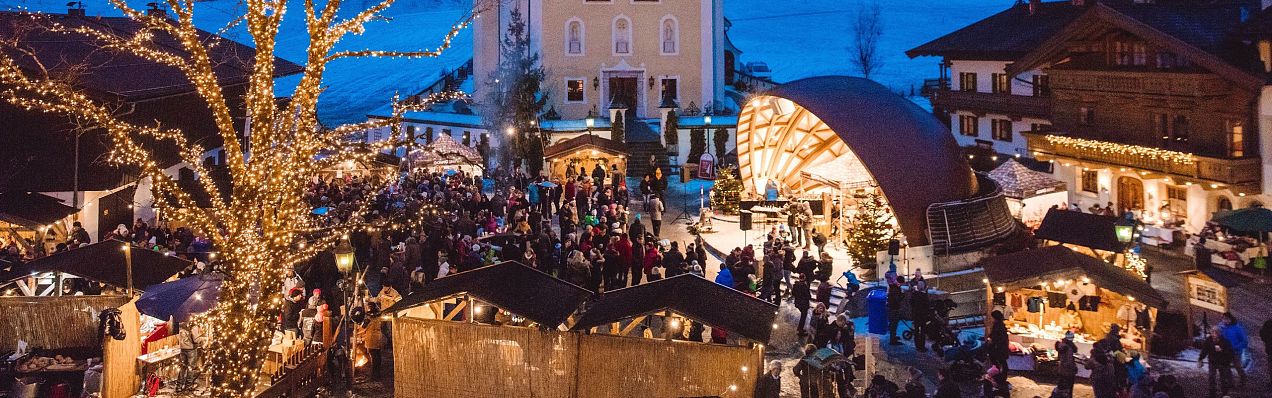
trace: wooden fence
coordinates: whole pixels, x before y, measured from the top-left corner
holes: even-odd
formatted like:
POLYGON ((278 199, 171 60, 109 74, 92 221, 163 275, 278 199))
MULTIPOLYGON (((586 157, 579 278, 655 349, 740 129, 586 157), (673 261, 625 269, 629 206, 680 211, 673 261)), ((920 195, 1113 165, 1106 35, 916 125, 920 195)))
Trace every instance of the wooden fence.
POLYGON ((15 350, 18 339, 26 341, 31 347, 39 347, 51 349, 75 347, 98 347, 98 315, 103 309, 116 308, 128 302, 128 298, 121 296, 62 296, 60 297, 0 297, 0 352, 15 350))
POLYGON ((393 324, 395 393, 399 397, 440 396, 461 398, 472 397, 551 397, 570 398, 724 396, 751 396, 763 358, 763 350, 744 347, 597 335, 513 327, 504 327, 399 317, 393 324))

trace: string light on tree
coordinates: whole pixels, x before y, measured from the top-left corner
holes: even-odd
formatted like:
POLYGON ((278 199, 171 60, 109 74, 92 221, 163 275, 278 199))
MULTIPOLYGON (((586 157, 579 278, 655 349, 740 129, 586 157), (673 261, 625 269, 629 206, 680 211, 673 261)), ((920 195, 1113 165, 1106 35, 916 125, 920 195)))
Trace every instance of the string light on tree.
MULTIPOLYGON (((67 117, 104 133, 111 147, 107 162, 132 170, 151 182, 156 208, 161 208, 166 218, 211 238, 226 276, 216 307, 207 315, 208 331, 216 343, 209 344, 205 372, 211 376, 211 395, 218 397, 251 396, 257 387, 282 300, 282 279, 295 265, 335 246, 341 236, 385 225, 365 223, 371 197, 355 206, 349 222, 327 225, 310 215, 312 209, 303 199, 307 185, 317 173, 346 164, 368 165, 379 151, 403 145, 402 114, 444 101, 467 100, 462 93, 441 93, 408 103, 392 100, 392 117, 325 129, 317 117, 317 101, 326 88, 321 84, 329 63, 340 59, 377 57, 418 58, 439 56, 488 4, 481 2, 452 26, 438 47, 415 51, 365 49, 336 51, 336 44, 350 35, 363 34, 369 21, 386 19, 382 15, 396 0, 382 0, 363 10, 343 10, 341 1, 307 2, 289 8, 300 9, 309 41, 299 82, 287 102, 276 101, 274 83, 277 36, 289 7, 285 1, 246 0, 240 19, 257 50, 251 58, 241 59, 247 83, 242 99, 227 96, 223 81, 223 39, 198 29, 194 24, 196 0, 164 0, 171 13, 163 17, 132 8, 125 0, 108 0, 139 28, 125 35, 93 24, 74 25, 44 14, 27 13, 30 23, 46 32, 89 42, 105 51, 132 56, 179 71, 207 106, 224 148, 231 192, 226 196, 201 160, 209 148, 188 140, 186 132, 157 124, 143 124, 123 119, 115 104, 100 102, 75 85, 62 64, 48 70, 19 38, 0 40, 0 100, 22 109, 67 117), (158 164, 156 154, 175 153, 200 183, 195 187, 183 187, 158 164), (385 128, 392 132, 390 139, 370 146, 357 139, 362 132, 385 128), (250 136, 240 136, 238 115, 245 116, 250 136), (210 208, 199 207, 195 195, 209 198, 210 208), (250 160, 242 144, 252 147, 250 160)), ((410 226, 423 225, 423 220, 411 220, 410 226)))

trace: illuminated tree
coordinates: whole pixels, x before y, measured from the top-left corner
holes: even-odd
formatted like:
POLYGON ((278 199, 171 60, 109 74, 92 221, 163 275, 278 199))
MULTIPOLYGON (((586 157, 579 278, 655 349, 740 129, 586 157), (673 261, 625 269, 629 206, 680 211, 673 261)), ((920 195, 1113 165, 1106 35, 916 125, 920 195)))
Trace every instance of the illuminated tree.
POLYGON ((740 193, 743 187, 742 182, 737 178, 736 168, 732 167, 719 167, 714 187, 712 189, 711 203, 713 210, 721 214, 738 214, 740 203, 740 193))
POLYGON ((893 217, 882 196, 877 192, 873 191, 857 200, 856 213, 852 216, 850 225, 846 234, 847 251, 856 266, 871 269, 876 260, 878 252, 887 249, 889 240, 893 239, 898 235, 893 222, 893 217))
POLYGON ((253 394, 282 304, 282 279, 295 265, 332 248, 349 233, 372 227, 363 222, 370 203, 358 204, 350 222, 328 227, 309 215, 312 209, 302 198, 307 184, 320 171, 351 162, 369 164, 376 151, 400 146, 405 140, 400 127, 401 114, 435 102, 463 99, 459 93, 442 93, 409 103, 393 102, 393 117, 325 129, 318 121, 316 105, 325 87, 321 84, 328 65, 337 60, 372 57, 437 57, 480 10, 476 9, 459 20, 436 49, 418 51, 336 50, 337 43, 350 34, 362 34, 368 22, 379 19, 395 0, 381 0, 363 10, 342 10, 342 1, 304 2, 302 19, 310 40, 299 83, 286 103, 275 99, 275 47, 287 5, 286 0, 245 0, 245 12, 234 22, 244 24, 256 48, 242 105, 230 99, 217 74, 221 39, 195 27, 195 0, 165 0, 171 16, 153 16, 131 7, 125 0, 108 0, 141 28, 124 35, 90 25, 70 26, 44 14, 29 14, 32 28, 88 41, 105 51, 136 57, 180 71, 210 110, 226 154, 229 194, 225 195, 200 158, 209 149, 188 139, 186 132, 163 125, 126 120, 117 105, 96 99, 76 86, 64 67, 43 67, 32 48, 19 37, 0 39, 0 99, 23 109, 65 117, 103 132, 112 146, 107 161, 150 180, 156 200, 165 217, 210 238, 218 248, 223 271, 227 274, 218 303, 208 317, 214 342, 208 346, 207 371, 211 375, 213 396, 233 397, 253 394), (157 153, 175 153, 198 178, 197 186, 184 188, 155 161, 157 153), (356 139, 366 130, 390 128, 391 139, 371 147, 356 139), (250 135, 240 136, 234 115, 241 105, 250 135), (211 207, 200 208, 194 199, 199 196, 210 198, 211 207), (249 158, 244 146, 252 148, 249 158))

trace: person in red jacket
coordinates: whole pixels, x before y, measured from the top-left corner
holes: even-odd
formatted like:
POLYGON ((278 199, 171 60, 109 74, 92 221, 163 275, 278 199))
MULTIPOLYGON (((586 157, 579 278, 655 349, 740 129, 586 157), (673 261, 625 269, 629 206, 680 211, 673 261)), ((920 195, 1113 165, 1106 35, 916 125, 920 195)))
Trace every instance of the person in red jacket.
POLYGON ((652 242, 645 243, 645 254, 642 266, 644 274, 648 276, 648 281, 652 282, 661 279, 662 277, 654 268, 662 264, 662 255, 655 244, 652 242))

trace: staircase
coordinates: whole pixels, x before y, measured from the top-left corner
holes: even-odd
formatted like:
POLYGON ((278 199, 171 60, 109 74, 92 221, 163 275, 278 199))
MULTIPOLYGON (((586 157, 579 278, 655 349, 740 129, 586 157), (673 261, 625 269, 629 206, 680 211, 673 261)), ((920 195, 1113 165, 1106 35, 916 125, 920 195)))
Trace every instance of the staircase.
POLYGON ((653 171, 648 160, 653 156, 655 160, 655 165, 663 170, 665 177, 670 170, 670 163, 667 156, 665 147, 661 144, 659 134, 646 122, 642 120, 635 120, 629 116, 624 124, 626 128, 625 135, 629 156, 627 167, 627 176, 638 179, 653 171))

